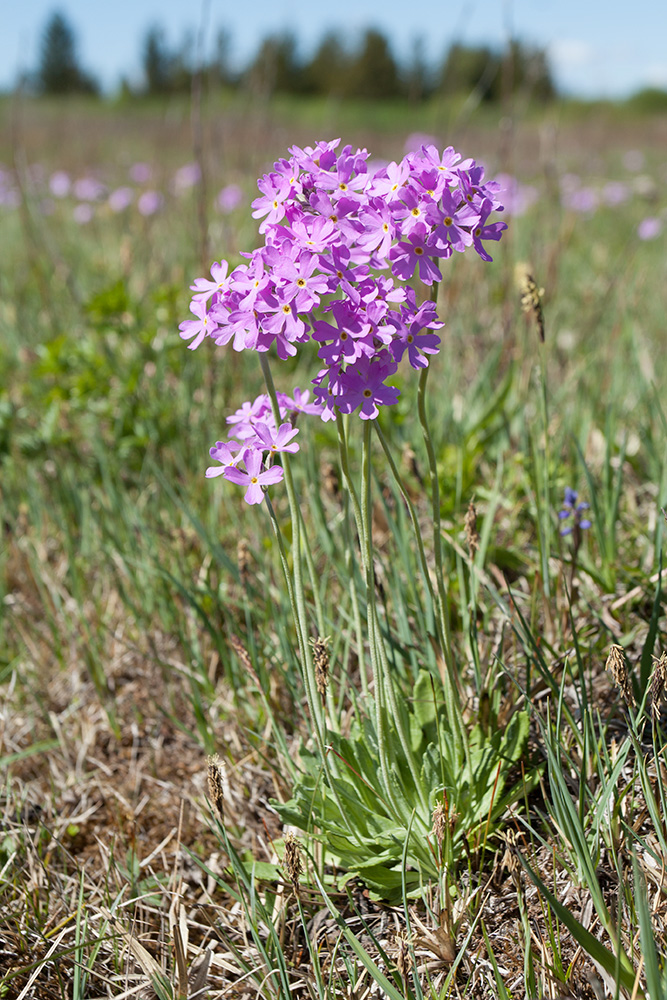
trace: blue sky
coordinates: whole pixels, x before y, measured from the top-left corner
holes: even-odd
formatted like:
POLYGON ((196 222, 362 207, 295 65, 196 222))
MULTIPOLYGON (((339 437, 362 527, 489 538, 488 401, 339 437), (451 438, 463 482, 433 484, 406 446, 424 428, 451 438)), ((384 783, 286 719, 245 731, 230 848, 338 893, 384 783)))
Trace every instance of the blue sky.
POLYGON ((637 0, 632 4, 618 0, 431 0, 427 3, 412 0, 280 0, 112 0, 3 0, 0 40, 0 89, 11 88, 19 71, 33 69, 37 63, 42 29, 55 8, 63 12, 77 32, 79 61, 112 91, 123 73, 137 79, 139 72, 141 41, 151 25, 163 25, 170 45, 176 46, 187 32, 196 33, 204 23, 207 52, 212 52, 218 30, 225 27, 231 38, 233 60, 242 65, 266 34, 288 29, 300 40, 303 52, 308 53, 327 29, 335 28, 351 36, 367 27, 377 27, 389 37, 397 57, 407 59, 416 38, 422 38, 426 58, 439 62, 451 42, 502 44, 511 34, 548 50, 557 83, 568 92, 588 96, 624 96, 643 86, 667 87, 667 4, 662 0, 637 0))

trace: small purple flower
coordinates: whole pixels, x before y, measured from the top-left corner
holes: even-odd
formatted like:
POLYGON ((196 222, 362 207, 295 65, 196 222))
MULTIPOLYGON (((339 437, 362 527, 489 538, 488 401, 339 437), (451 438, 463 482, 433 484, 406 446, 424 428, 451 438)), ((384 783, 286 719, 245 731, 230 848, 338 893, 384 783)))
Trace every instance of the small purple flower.
POLYGON ((602 197, 605 203, 610 206, 616 206, 621 204, 629 198, 630 194, 630 190, 628 186, 622 182, 614 181, 606 183, 602 190, 602 197))
POLYGON ((201 178, 201 169, 198 163, 194 162, 186 164, 178 169, 173 178, 172 186, 175 193, 179 194, 183 193, 198 184, 201 178))
POLYGON ((91 202, 100 200, 106 194, 106 188, 101 182, 94 178, 90 177, 84 177, 77 180, 74 184, 74 193, 77 199, 81 201, 89 201, 91 202))
POLYGON ((662 230, 662 221, 656 217, 645 217, 639 224, 637 230, 638 237, 643 241, 653 240, 659 236, 662 230))
POLYGON ((218 441, 210 450, 210 454, 213 459, 222 463, 220 466, 214 466, 207 468, 205 474, 207 478, 213 478, 223 474, 227 468, 234 466, 242 457, 242 449, 239 451, 237 442, 233 442, 237 447, 236 451, 232 451, 232 443, 218 441))
POLYGON ((137 162, 130 167, 129 174, 131 179, 134 183, 141 184, 148 182, 151 178, 152 174, 152 170, 150 165, 144 162, 137 162))
POLYGON ((183 339, 190 339, 194 338, 188 346, 189 349, 196 349, 202 342, 206 336, 214 336, 217 328, 217 325, 207 311, 206 301, 201 299, 195 299, 191 301, 190 310, 197 318, 194 320, 187 320, 179 324, 180 336, 183 339))
POLYGON ((563 507, 558 513, 558 517, 561 521, 566 519, 573 515, 573 524, 561 529, 560 535, 565 536, 571 533, 576 529, 585 530, 591 527, 591 520, 581 517, 582 512, 589 509, 589 504, 584 502, 577 503, 578 496, 578 492, 566 486, 563 507))
POLYGON ((89 223, 92 219, 95 212, 89 203, 81 202, 75 206, 72 213, 74 220, 80 225, 89 223))
POLYGON ((279 466, 272 466, 262 472, 262 452, 251 448, 246 448, 243 457, 247 472, 245 472, 229 464, 224 470, 224 478, 236 484, 248 487, 244 498, 248 504, 256 504, 261 503, 264 497, 264 486, 275 484, 281 481, 283 477, 283 469, 279 466))
POLYGON ((240 204, 243 199, 243 192, 239 185, 235 184, 231 184, 222 188, 217 196, 216 203, 219 210, 226 214, 233 211, 240 204))
POLYGON ((132 202, 134 195, 133 191, 130 187, 124 186, 115 190, 109 195, 108 202, 109 208, 115 213, 119 213, 125 210, 132 202))
POLYGON ((71 187, 71 180, 68 174, 63 171, 56 171, 51 176, 49 180, 49 186, 52 196, 59 198, 64 198, 69 194, 71 187))
POLYGON ((276 433, 268 423, 257 422, 254 427, 256 436, 255 447, 267 450, 272 455, 282 452, 295 453, 299 451, 298 442, 291 440, 300 432, 295 428, 288 422, 281 424, 276 433))
POLYGON ((137 207, 140 214, 146 217, 153 215, 161 209, 164 203, 164 198, 160 193, 153 190, 149 190, 142 193, 138 200, 137 207))

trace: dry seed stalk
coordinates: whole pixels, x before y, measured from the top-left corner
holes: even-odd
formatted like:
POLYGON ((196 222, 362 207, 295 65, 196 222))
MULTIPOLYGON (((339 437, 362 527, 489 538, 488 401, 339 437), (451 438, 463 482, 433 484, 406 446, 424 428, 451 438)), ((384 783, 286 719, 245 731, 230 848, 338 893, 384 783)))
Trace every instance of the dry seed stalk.
POLYGON ((524 262, 519 262, 515 268, 515 281, 521 297, 520 301, 523 311, 527 314, 532 314, 536 323, 541 341, 545 341, 545 327, 542 302, 545 292, 544 288, 539 288, 532 275, 530 266, 524 262))
POLYGON ((330 637, 318 637, 309 641, 313 649, 313 657, 317 689, 324 704, 328 685, 329 666, 330 666, 328 647, 330 641, 330 637))
POLYGON ((407 980, 412 968, 412 958, 410 954, 406 938, 402 935, 397 935, 396 940, 396 965, 399 973, 403 980, 407 980))
POLYGON ((636 706, 633 690, 630 681, 623 647, 619 645, 612 645, 610 649, 609 653, 605 666, 610 673, 615 684, 618 688, 627 704, 632 707, 636 706))
POLYGON ((467 545, 471 559, 474 559, 475 555, 479 548, 480 537, 477 528, 477 511, 473 498, 471 500, 464 518, 464 525, 467 545))
POLYGON ((225 792, 228 787, 228 782, 224 766, 217 754, 207 757, 207 767, 209 798, 213 809, 221 823, 224 821, 224 806, 225 792))
POLYGON ((432 832, 441 847, 445 837, 447 823, 445 807, 442 802, 438 802, 434 809, 432 819, 432 832))
POLYGON ((285 846, 283 863, 288 877, 294 888, 296 890, 298 886, 300 876, 303 871, 303 867, 301 859, 299 842, 291 832, 288 832, 285 837, 284 847, 285 846))
POLYGON ((658 723, 661 704, 665 695, 665 691, 667 687, 667 653, 663 652, 659 658, 653 656, 654 667, 650 682, 651 714, 652 720, 654 724, 658 723))

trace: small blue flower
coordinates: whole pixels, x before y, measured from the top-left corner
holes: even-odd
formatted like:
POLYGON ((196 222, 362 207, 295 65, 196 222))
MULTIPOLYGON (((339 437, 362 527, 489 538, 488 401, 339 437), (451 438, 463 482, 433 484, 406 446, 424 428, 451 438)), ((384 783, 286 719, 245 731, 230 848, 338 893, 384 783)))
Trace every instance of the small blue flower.
POLYGON ((581 517, 582 512, 589 509, 589 504, 584 502, 577 503, 578 496, 578 492, 566 486, 563 507, 558 513, 559 520, 564 520, 573 515, 574 523, 560 530, 560 535, 563 536, 570 534, 577 527, 581 530, 585 530, 591 527, 591 520, 581 517))

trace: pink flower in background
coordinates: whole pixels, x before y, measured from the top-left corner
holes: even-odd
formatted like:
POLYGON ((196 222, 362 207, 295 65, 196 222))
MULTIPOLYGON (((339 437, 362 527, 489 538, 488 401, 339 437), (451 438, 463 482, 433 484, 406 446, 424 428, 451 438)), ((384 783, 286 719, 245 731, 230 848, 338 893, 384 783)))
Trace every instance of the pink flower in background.
POLYGON ((14 186, 14 178, 11 172, 0 167, 0 205, 9 208, 16 208, 20 203, 20 195, 18 191, 14 186))
POLYGON ((49 188, 52 195, 57 198, 64 198, 69 194, 72 184, 70 177, 66 172, 61 170, 53 173, 49 180, 49 188))
POLYGON ((88 203, 82 202, 75 206, 72 214, 74 221, 81 225, 87 224, 92 220, 94 213, 93 207, 88 203))
POLYGON ((129 170, 129 174, 130 178, 134 183, 141 184, 147 183, 152 178, 152 169, 150 165, 144 162, 139 162, 132 165, 129 170))
POLYGON ((615 182, 606 183, 602 190, 602 198, 605 203, 610 206, 615 206, 627 201, 631 193, 629 187, 622 182, 615 182))
POLYGON ((596 191, 588 187, 583 187, 570 191, 564 191, 561 198, 561 202, 564 208, 573 211, 584 214, 592 214, 598 206, 598 196, 596 191))
POLYGON ((185 165, 178 169, 174 175, 172 182, 172 188, 176 194, 181 194, 198 184, 201 178, 201 170, 198 163, 194 162, 185 165))
POLYGON ((90 177, 84 177, 75 181, 73 189, 75 197, 81 201, 96 201, 101 199, 106 194, 106 188, 101 182, 94 178, 90 177))
POLYGON ((240 204, 243 199, 243 192, 240 186, 236 184, 231 184, 222 188, 219 193, 216 200, 216 204, 219 210, 225 214, 233 211, 240 204))
POLYGON ((146 217, 150 216, 160 211, 164 204, 164 198, 162 194, 153 190, 147 190, 138 198, 137 207, 140 214, 146 217))
POLYGON ((109 196, 108 203, 111 210, 115 213, 120 213, 129 207, 134 197, 134 192, 130 187, 124 186, 113 191, 109 196))
POLYGON ((661 234, 663 226, 661 219, 654 217, 645 217, 639 224, 636 232, 640 240, 647 241, 655 239, 661 234))
POLYGON ((500 185, 499 190, 506 213, 514 217, 521 217, 538 199, 538 192, 536 187, 520 183, 516 178, 509 174, 498 174, 495 181, 500 185))

